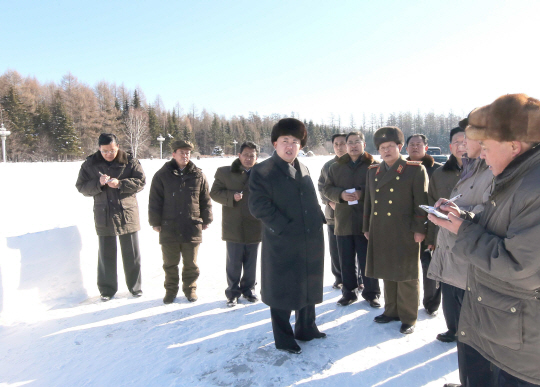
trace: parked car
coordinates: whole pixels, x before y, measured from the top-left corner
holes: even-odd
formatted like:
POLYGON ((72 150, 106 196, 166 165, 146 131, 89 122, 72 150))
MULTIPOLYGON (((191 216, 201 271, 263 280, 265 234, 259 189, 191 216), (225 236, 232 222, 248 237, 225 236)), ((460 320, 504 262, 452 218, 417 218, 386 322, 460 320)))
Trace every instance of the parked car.
POLYGON ((444 164, 448 160, 449 156, 447 155, 432 155, 433 158, 435 162, 441 163, 444 164))
POLYGON ((432 155, 441 155, 441 151, 440 147, 428 147, 427 154, 432 155))

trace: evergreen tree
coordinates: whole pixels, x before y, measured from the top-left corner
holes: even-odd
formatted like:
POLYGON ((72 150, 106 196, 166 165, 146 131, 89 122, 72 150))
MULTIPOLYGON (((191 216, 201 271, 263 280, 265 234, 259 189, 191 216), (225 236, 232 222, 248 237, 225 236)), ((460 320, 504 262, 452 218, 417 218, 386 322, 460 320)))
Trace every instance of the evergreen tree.
POLYGON ((4 120, 7 129, 11 131, 14 138, 13 142, 20 143, 22 146, 21 152, 25 153, 29 152, 31 148, 37 141, 37 136, 35 135, 33 122, 29 107, 22 102, 14 86, 10 86, 6 95, 2 98, 1 102, 4 120))
POLYGON ((137 109, 141 107, 141 104, 139 96, 137 90, 135 90, 134 93, 132 104, 133 108, 137 109))
POLYGON ((150 144, 155 147, 159 147, 159 142, 157 141, 157 137, 162 133, 160 133, 161 129, 159 125, 159 121, 154 108, 150 105, 149 104, 148 111, 148 120, 149 134, 151 138, 150 144))
POLYGON ((51 137, 54 150, 56 154, 65 156, 70 155, 76 155, 80 152, 79 145, 79 140, 76 135, 76 132, 71 119, 67 114, 64 106, 62 100, 60 93, 56 91, 51 114, 51 137))

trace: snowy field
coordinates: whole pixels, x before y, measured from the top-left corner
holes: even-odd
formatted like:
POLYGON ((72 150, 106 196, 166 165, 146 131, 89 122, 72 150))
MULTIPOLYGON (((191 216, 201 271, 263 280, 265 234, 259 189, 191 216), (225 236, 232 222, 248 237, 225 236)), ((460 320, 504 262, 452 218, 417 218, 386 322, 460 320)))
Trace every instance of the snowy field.
MULTIPOLYGON (((142 228, 140 232, 144 296, 135 300, 127 290, 119 261, 119 291, 114 299, 106 303, 100 301, 96 284, 97 244, 92 211, 92 199, 80 195, 74 186, 81 163, 0 163, 0 321, 0 386, 282 386, 299 385, 322 386, 441 386, 447 382, 458 382, 456 344, 444 344, 435 339, 436 334, 446 331, 442 312, 436 317, 429 317, 421 305, 416 330, 411 336, 399 333, 400 322, 379 325, 372 321, 383 309, 371 309, 365 300, 344 308, 335 306, 341 292, 332 289, 333 279, 328 251, 325 260, 324 302, 316 306, 318 327, 328 334, 328 338, 300 344, 304 352, 299 356, 275 350, 271 329, 269 309, 264 303, 248 304, 241 298, 238 307, 228 308, 225 303, 225 244, 221 239, 221 205, 214 203, 214 222, 204 233, 198 259, 201 271, 198 287, 199 302, 190 303, 182 296, 169 306, 162 303, 164 278, 158 234, 151 230, 147 220, 148 193, 152 176, 164 163, 160 160, 141 160, 147 179, 147 187, 138 195, 142 228)), ((195 164, 203 169, 211 186, 216 168, 232 163, 233 159, 195 159, 195 164)), ((315 183, 328 157, 301 158, 309 168, 315 183)))

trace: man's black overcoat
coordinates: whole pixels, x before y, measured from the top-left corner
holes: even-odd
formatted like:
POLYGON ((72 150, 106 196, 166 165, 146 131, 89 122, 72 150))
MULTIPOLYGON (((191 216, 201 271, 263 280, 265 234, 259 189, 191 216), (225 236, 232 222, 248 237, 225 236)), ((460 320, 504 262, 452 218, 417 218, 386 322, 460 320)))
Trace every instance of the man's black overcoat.
POLYGON ((251 173, 249 207, 251 213, 263 223, 261 266, 261 293, 263 302, 274 308, 286 310, 298 310, 306 306, 321 303, 323 299, 324 240, 322 228, 325 219, 317 198, 315 188, 307 168, 296 160, 293 167, 275 153, 272 157, 254 166, 251 173))

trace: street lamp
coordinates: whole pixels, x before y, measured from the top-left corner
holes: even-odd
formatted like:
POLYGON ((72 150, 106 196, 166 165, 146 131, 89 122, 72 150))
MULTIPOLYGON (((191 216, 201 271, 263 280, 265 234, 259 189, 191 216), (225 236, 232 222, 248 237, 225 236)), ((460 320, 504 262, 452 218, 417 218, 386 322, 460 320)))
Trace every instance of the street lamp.
POLYGON ((233 140, 234 148, 234 155, 236 155, 236 146, 238 142, 235 140, 233 140))
POLYGON ((7 136, 8 136, 12 133, 11 132, 5 129, 3 122, 2 121, 0 128, 0 136, 2 143, 2 147, 3 161, 5 164, 6 160, 6 150, 5 143, 7 136))
POLYGON ((164 140, 165 142, 165 137, 164 139, 161 135, 161 133, 157 139, 158 142, 159 140, 160 146, 160 159, 162 159, 162 147, 164 140))

